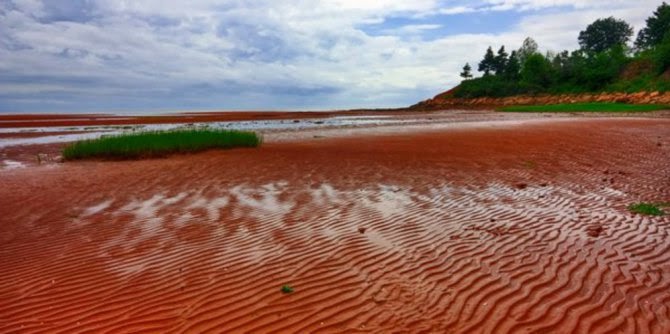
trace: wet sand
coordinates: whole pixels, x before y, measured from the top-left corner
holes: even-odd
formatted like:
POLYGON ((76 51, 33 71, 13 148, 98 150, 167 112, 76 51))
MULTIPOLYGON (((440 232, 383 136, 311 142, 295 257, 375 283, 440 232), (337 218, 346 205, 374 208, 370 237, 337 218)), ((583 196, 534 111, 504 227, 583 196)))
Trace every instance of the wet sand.
POLYGON ((572 119, 482 124, 478 126, 413 127, 405 131, 377 129, 362 130, 293 133, 270 136, 263 147, 174 156, 164 159, 122 162, 92 161, 0 170, 0 333, 146 332, 211 333, 661 333, 670 332, 670 218, 630 214, 625 207, 637 201, 670 202, 670 119, 572 119), (284 283, 295 287, 292 295, 279 292, 284 283))
MULTIPOLYGON (((192 112, 145 116, 132 116, 108 114, 22 114, 0 115, 0 128, 41 127, 74 126, 126 125, 143 124, 163 124, 186 123, 213 122, 264 120, 280 120, 322 118, 337 116, 347 116, 370 115, 371 111, 331 111, 309 112, 284 112, 280 111, 254 112, 192 112)), ((411 112, 391 111, 376 111, 374 115, 386 115, 411 114, 411 112)))
POLYGON ((21 138, 31 138, 49 136, 69 135, 87 133, 84 131, 53 131, 31 132, 22 132, 18 131, 16 132, 12 132, 4 133, 0 132, 0 139, 21 138))

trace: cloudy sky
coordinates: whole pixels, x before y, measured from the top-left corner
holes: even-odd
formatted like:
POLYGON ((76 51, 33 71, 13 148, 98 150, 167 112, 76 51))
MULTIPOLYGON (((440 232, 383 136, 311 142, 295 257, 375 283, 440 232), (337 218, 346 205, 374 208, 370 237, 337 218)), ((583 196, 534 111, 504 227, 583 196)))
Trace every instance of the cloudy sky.
POLYGON ((457 84, 459 71, 465 62, 476 64, 488 46, 518 48, 526 36, 532 36, 544 51, 577 48, 577 34, 596 18, 614 16, 626 20, 638 30, 661 1, 639 0, 285 0, 0 0, 0 112, 52 112, 214 110, 327 109, 406 106, 432 96, 457 84))

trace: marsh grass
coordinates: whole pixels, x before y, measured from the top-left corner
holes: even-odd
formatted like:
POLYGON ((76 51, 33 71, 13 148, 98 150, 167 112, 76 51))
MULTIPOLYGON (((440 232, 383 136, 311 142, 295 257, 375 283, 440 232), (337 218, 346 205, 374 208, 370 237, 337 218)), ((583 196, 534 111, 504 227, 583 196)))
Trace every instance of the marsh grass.
POLYGON ((226 130, 200 129, 141 132, 103 137, 96 139, 79 141, 65 147, 63 151, 63 159, 68 160, 73 160, 94 158, 118 160, 160 157, 175 153, 186 153, 202 151, 215 148, 258 147, 262 142, 261 136, 253 132, 226 130))
POLYGON ((668 206, 667 203, 661 203, 657 204, 651 203, 635 203, 628 206, 628 210, 634 213, 649 215, 656 216, 660 216, 665 215, 665 212, 660 208, 664 206, 668 206))
POLYGON ((511 112, 647 112, 670 109, 670 106, 651 104, 635 104, 613 103, 603 103, 596 102, 592 103, 557 104, 545 105, 512 106, 499 108, 498 111, 511 112))
POLYGON ((280 290, 281 292, 285 294, 289 294, 294 292, 294 288, 292 286, 288 285, 283 285, 280 290))

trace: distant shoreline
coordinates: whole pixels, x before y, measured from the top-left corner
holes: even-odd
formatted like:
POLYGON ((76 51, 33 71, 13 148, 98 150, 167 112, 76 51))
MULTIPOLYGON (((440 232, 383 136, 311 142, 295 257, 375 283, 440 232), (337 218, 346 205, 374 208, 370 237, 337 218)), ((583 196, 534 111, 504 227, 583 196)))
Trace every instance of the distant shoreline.
POLYGON ((84 114, 68 113, 55 114, 45 113, 24 114, 22 113, 0 114, 0 128, 45 127, 80 126, 115 125, 160 124, 214 122, 265 120, 282 120, 324 118, 335 116, 356 116, 363 115, 373 112, 382 114, 387 113, 395 114, 406 111, 408 109, 358 109, 356 110, 326 111, 232 111, 200 112, 183 112, 166 114, 144 115, 123 115, 108 113, 88 113, 84 114))

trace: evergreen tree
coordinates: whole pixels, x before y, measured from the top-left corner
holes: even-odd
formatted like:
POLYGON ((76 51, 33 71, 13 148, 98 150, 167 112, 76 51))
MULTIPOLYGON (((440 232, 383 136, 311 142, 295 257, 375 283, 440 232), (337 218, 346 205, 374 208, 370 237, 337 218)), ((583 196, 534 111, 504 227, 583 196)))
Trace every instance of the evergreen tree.
POLYGON ((640 30, 635 45, 639 49, 647 49, 655 46, 661 43, 664 39, 666 37, 670 35, 670 6, 664 1, 656 10, 651 17, 647 18, 646 23, 646 27, 640 30))
POLYGON ((519 80, 519 74, 521 69, 521 65, 519 61, 517 52, 513 50, 506 64, 504 71, 504 77, 511 80, 519 80))
POLYGON ((497 56, 495 57, 494 70, 496 75, 502 75, 504 72, 507 65, 508 59, 508 54, 506 53, 504 45, 498 50, 497 56))
POLYGON ((496 58, 491 47, 490 46, 487 50, 483 60, 479 63, 478 70, 480 72, 484 72, 484 76, 489 76, 491 72, 495 70, 496 58))
POLYGON ((640 33, 636 42, 640 53, 631 55, 626 44, 632 35, 632 30, 626 22, 612 17, 598 20, 588 26, 579 36, 580 48, 574 51, 548 52, 539 52, 537 43, 530 37, 525 39, 521 48, 506 54, 504 45, 495 53, 491 46, 487 48, 486 54, 479 64, 479 71, 484 72, 484 76, 472 79, 468 75, 472 69, 464 67, 461 75, 464 79, 454 93, 455 97, 473 98, 482 97, 497 97, 548 92, 552 94, 567 93, 575 94, 608 91, 666 91, 668 86, 667 76, 670 72, 670 5, 670 1, 666 0, 647 21, 647 26, 640 33))
POLYGON ((570 55, 569 51, 565 50, 555 55, 552 58, 552 65, 558 76, 560 80, 569 80, 572 74, 571 72, 572 70, 570 62, 570 55))
POLYGON ((463 70, 460 74, 461 77, 465 79, 463 80, 467 80, 473 77, 473 76, 471 73, 472 68, 471 67, 467 62, 463 68, 463 70))

